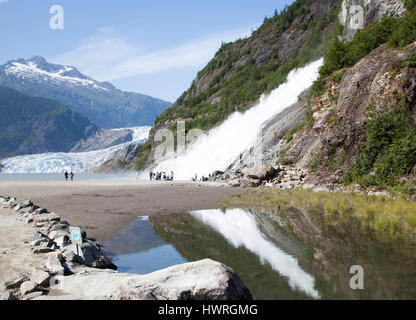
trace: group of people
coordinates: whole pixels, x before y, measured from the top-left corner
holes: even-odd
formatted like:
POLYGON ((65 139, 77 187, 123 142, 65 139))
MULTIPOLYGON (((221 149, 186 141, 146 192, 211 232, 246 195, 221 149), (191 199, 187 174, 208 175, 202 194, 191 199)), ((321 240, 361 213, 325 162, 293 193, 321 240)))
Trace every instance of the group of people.
POLYGON ((65 177, 65 181, 69 181, 68 180, 70 176, 71 181, 75 180, 74 179, 74 175, 76 175, 71 171, 69 174, 68 171, 65 171, 64 175, 65 177))
POLYGON ((149 175, 151 181, 173 181, 173 177, 174 175, 172 170, 170 174, 170 175, 165 172, 156 172, 150 171, 149 175))

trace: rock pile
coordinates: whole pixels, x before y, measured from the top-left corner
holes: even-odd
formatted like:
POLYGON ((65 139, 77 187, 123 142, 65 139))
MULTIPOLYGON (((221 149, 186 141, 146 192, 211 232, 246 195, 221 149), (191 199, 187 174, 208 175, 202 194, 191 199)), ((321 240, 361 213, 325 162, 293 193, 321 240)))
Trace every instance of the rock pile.
POLYGON ((54 213, 34 205, 33 201, 0 196, 0 207, 14 210, 17 215, 21 216, 20 220, 33 225, 36 230, 32 242, 26 244, 31 248, 33 254, 45 256, 44 264, 33 269, 30 274, 23 274, 4 283, 7 292, 0 292, 0 300, 10 300, 14 299, 33 300, 78 299, 82 300, 97 299, 115 299, 119 300, 136 299, 160 299, 164 300, 175 299, 205 300, 216 299, 251 299, 250 292, 235 272, 230 268, 218 262, 208 259, 174 266, 145 275, 136 275, 119 273, 115 271, 116 267, 103 253, 94 239, 88 239, 85 232, 82 233, 82 244, 78 247, 71 241, 70 225, 54 213))
POLYGON ((118 269, 102 252, 98 244, 92 239, 87 239, 84 231, 82 242, 77 251, 76 245, 72 243, 69 225, 67 222, 62 222, 60 217, 56 213, 50 212, 46 209, 34 205, 32 201, 24 199, 18 199, 11 197, 0 196, 0 207, 14 210, 17 214, 21 216, 26 223, 31 224, 37 229, 32 241, 29 245, 33 254, 46 254, 46 258, 45 265, 36 270, 30 275, 22 275, 15 279, 11 279, 5 283, 6 289, 10 290, 11 295, 20 299, 31 299, 47 293, 52 277, 59 275, 69 275, 73 274, 82 267, 89 267, 105 269, 118 269))
POLYGON ((211 181, 224 181, 234 187, 269 187, 285 189, 290 189, 303 185, 308 175, 307 171, 304 169, 286 166, 281 166, 275 167, 268 165, 262 165, 253 167, 233 170, 229 170, 226 172, 218 171, 214 171, 211 177, 211 181))

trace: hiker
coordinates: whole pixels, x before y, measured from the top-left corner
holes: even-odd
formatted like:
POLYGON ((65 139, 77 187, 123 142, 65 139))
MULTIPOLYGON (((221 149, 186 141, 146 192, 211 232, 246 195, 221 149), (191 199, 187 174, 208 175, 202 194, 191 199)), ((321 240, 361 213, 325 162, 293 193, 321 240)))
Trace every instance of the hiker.
POLYGON ((65 176, 65 180, 68 181, 68 173, 66 170, 64 174, 65 176))
POLYGON ((171 171, 171 175, 170 180, 173 181, 173 177, 174 177, 173 171, 171 171))
POLYGON ((150 181, 154 180, 153 179, 153 173, 154 172, 150 171, 150 181))
POLYGON ((72 182, 74 178, 74 173, 71 171, 70 175, 71 179, 72 182))

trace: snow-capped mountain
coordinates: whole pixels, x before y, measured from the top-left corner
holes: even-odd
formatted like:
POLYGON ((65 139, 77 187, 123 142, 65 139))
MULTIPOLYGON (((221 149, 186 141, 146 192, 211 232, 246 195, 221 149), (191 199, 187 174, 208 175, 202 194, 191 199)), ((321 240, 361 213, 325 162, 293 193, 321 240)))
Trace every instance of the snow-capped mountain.
POLYGON ((171 103, 141 94, 121 91, 108 82, 99 82, 81 73, 74 67, 48 63, 43 57, 36 56, 28 60, 20 59, 8 62, 0 67, 0 85, 9 87, 33 96, 47 98, 55 100, 84 116, 103 128, 116 128, 152 125, 154 120, 171 103))

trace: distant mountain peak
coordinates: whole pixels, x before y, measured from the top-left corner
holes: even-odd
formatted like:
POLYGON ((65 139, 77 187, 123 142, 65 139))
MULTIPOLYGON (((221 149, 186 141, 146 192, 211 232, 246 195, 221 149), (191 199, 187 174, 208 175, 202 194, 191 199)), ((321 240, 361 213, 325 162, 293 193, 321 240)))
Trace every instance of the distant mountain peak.
POLYGON ((171 103, 137 93, 125 92, 117 89, 110 82, 100 82, 83 74, 76 68, 72 66, 49 63, 44 57, 38 55, 26 60, 22 59, 12 60, 0 66, 0 86, 10 87, 26 94, 55 100, 95 122, 103 128, 114 128, 152 125, 154 120, 171 103))

